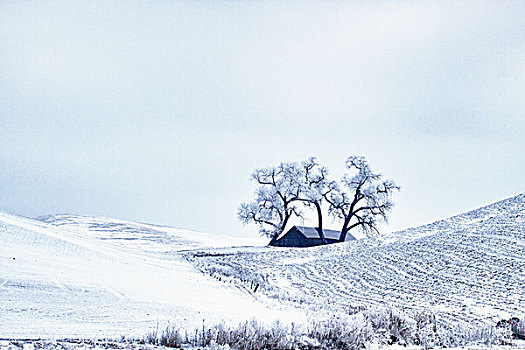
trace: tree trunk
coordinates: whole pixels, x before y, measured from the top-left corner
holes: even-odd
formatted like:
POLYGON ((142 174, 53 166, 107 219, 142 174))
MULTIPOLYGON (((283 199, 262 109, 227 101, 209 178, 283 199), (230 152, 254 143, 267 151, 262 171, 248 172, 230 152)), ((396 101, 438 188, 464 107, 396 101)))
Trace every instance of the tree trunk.
POLYGON ((277 239, 279 237, 286 227, 288 221, 291 215, 287 214, 284 219, 282 224, 280 228, 273 236, 271 240, 268 244, 269 245, 273 245, 277 239))
POLYGON ((345 242, 348 230, 347 228, 344 228, 341 233, 340 240, 340 242, 345 242))
POLYGON ((314 203, 317 211, 318 219, 318 225, 317 230, 322 243, 323 244, 327 244, 326 238, 325 238, 323 230, 322 213, 320 204, 317 202, 314 203))
POLYGON ((351 216, 350 215, 346 217, 341 231, 340 242, 345 242, 348 231, 348 225, 350 221, 351 216))
POLYGON ((271 241, 267 244, 271 246, 275 243, 275 242, 282 232, 283 231, 278 231, 272 236, 271 241))

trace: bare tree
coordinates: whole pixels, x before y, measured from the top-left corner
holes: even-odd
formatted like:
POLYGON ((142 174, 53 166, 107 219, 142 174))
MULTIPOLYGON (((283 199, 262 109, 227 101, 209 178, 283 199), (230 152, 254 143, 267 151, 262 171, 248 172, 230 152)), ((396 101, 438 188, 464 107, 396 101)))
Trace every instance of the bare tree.
POLYGON ((284 162, 275 167, 256 169, 250 178, 257 183, 255 198, 252 202, 241 204, 238 210, 238 219, 245 224, 255 223, 260 225, 260 233, 271 238, 270 245, 274 243, 286 227, 291 217, 295 215, 300 218, 304 218, 302 208, 314 206, 318 221, 317 228, 320 239, 323 244, 327 243, 323 230, 323 208, 324 202, 328 203, 328 215, 343 221, 343 225, 341 230, 340 241, 345 241, 348 231, 355 229, 361 229, 367 236, 377 231, 377 224, 381 221, 387 221, 387 216, 393 207, 393 203, 390 198, 393 191, 400 188, 391 180, 383 180, 381 175, 373 172, 364 157, 352 156, 346 160, 347 172, 340 182, 331 181, 328 176, 328 169, 320 165, 314 156, 303 162, 284 162))
POLYGON ((343 177, 340 183, 332 182, 327 185, 330 190, 324 197, 329 205, 329 215, 343 220, 343 225, 341 231, 340 241, 344 242, 349 231, 353 229, 359 229, 367 235, 378 233, 377 224, 382 221, 387 222, 388 214, 393 207, 393 203, 391 199, 392 192, 400 188, 391 180, 383 180, 381 175, 373 172, 365 158, 360 156, 350 156, 346 162, 347 173, 343 177))
POLYGON ((301 173, 299 178, 297 179, 301 187, 301 191, 299 191, 297 200, 303 202, 307 207, 311 206, 315 206, 318 221, 317 230, 320 238, 323 244, 327 244, 323 229, 323 218, 322 205, 324 197, 328 195, 333 190, 329 187, 328 170, 326 167, 319 165, 315 157, 310 157, 308 160, 301 162, 301 173))
POLYGON ((242 203, 238 210, 238 219, 245 224, 253 222, 260 225, 260 233, 271 238, 270 245, 274 242, 284 230, 290 218, 294 215, 302 218, 302 213, 299 205, 298 198, 302 188, 300 182, 296 179, 300 178, 301 169, 297 163, 281 163, 278 167, 264 168, 255 170, 252 176, 252 180, 258 184, 254 201, 247 203, 242 203))

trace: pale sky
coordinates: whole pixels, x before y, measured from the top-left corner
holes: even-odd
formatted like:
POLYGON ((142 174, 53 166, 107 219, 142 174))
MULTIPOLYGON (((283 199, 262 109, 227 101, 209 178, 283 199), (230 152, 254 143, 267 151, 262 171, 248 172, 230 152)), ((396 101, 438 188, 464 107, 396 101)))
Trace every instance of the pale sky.
POLYGON ((365 155, 375 170, 396 181, 403 189, 394 198, 396 205, 385 232, 426 223, 484 205, 525 191, 525 2, 521 1, 281 1, 0 1, 0 210, 29 217, 59 212, 103 216, 168 225, 219 234, 258 234, 256 225, 244 227, 236 219, 238 203, 252 199, 255 185, 248 180, 253 169, 314 156, 340 176, 347 155, 365 155))

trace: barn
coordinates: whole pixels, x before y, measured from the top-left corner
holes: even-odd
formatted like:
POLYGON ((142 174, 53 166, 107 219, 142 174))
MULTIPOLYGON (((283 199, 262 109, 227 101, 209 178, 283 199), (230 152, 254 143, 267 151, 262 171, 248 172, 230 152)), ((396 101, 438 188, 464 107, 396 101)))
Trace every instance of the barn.
MULTIPOLYGON (((317 246, 322 244, 317 228, 300 226, 294 226, 288 231, 280 235, 276 241, 270 244, 271 246, 286 247, 306 247, 317 246)), ((339 242, 340 235, 340 231, 323 229, 323 233, 328 244, 339 242)), ((347 232, 346 241, 357 239, 347 232)))

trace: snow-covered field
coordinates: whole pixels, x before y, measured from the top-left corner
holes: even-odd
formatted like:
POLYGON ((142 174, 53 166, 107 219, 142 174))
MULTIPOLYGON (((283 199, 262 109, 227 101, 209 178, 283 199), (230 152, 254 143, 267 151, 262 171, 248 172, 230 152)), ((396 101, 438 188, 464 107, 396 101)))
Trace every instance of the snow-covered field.
POLYGON ((295 318, 302 319, 302 315, 289 310, 285 313, 255 300, 249 292, 221 282, 200 273, 179 254, 181 250, 238 244, 240 240, 157 226, 129 223, 120 220, 62 215, 42 218, 41 221, 0 213, 0 338, 35 338, 143 336, 156 327, 158 320, 162 328, 169 322, 174 325, 191 328, 207 323, 217 323, 222 320, 236 322, 255 317, 270 322, 277 317, 284 319, 295 318))
POLYGON ((362 306, 387 306, 418 311, 431 311, 435 313, 439 322, 446 325, 460 324, 466 327, 477 324, 493 324, 499 320, 515 316, 521 319, 525 316, 525 193, 486 207, 427 225, 398 232, 378 238, 314 248, 217 249, 204 254, 188 256, 199 268, 225 280, 231 280, 249 289, 255 280, 265 295, 285 302, 300 303, 314 309, 336 312, 362 306))
POLYGON ((525 193, 480 209, 427 225, 376 238, 306 249, 265 247, 265 240, 222 237, 156 225, 134 223, 106 218, 69 215, 55 215, 31 219, 0 213, 0 338, 92 338, 130 336, 142 337, 159 323, 162 327, 168 324, 191 329, 205 321, 210 326, 221 321, 236 323, 253 317, 270 324, 275 318, 300 323, 315 314, 320 317, 374 307, 393 307, 398 310, 434 312, 438 322, 446 326, 470 327, 516 316, 522 319, 525 314, 525 193))

